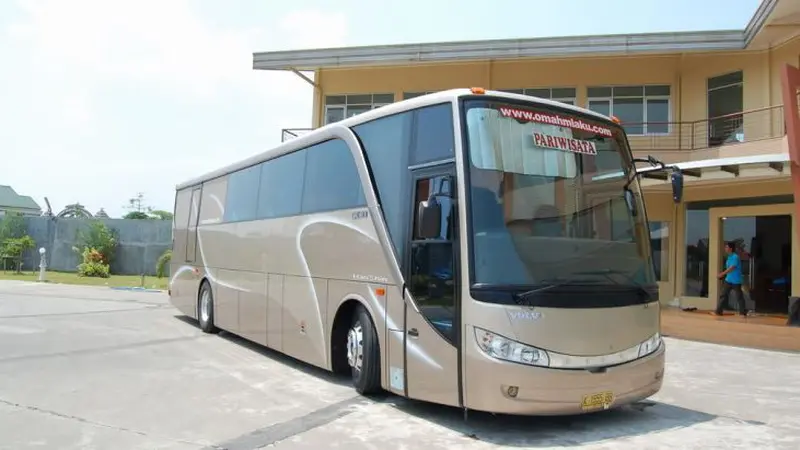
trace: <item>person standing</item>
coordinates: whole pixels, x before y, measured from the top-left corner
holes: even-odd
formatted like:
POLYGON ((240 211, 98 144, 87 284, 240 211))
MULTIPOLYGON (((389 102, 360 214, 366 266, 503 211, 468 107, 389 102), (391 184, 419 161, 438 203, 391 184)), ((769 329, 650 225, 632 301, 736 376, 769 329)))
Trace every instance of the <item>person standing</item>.
POLYGON ((724 280, 722 291, 718 300, 718 303, 714 314, 720 317, 723 313, 723 307, 728 300, 731 293, 735 294, 737 298, 737 306, 739 315, 746 316, 746 309, 744 296, 742 290, 742 281, 743 279, 740 258, 736 252, 736 246, 734 242, 726 242, 724 250, 727 256, 725 264, 725 270, 718 274, 718 278, 724 280))

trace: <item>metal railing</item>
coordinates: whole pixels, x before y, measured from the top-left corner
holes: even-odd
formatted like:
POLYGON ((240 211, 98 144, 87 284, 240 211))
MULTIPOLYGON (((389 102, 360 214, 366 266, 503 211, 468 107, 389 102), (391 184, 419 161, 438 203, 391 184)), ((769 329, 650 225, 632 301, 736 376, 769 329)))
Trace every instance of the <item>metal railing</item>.
POLYGON ((282 138, 281 143, 286 141, 303 135, 314 130, 311 128, 292 128, 290 129, 282 129, 282 138))
POLYGON ((718 147, 724 145, 756 141, 783 137, 786 132, 782 105, 778 105, 730 114, 697 121, 679 122, 624 123, 633 151, 654 150, 695 150, 718 147))

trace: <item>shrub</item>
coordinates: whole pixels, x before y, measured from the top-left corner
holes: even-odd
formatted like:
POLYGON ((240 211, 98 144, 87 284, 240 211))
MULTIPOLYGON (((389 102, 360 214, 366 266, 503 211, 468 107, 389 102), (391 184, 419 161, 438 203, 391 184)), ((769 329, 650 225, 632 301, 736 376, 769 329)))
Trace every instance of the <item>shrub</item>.
POLYGON ((167 249, 158 259, 156 265, 156 274, 158 278, 162 278, 166 275, 166 271, 171 261, 172 251, 171 249, 167 249))
POLYGON ((83 253, 85 258, 85 249, 95 249, 101 256, 101 262, 109 267, 112 264, 118 243, 118 234, 117 230, 110 228, 104 223, 100 221, 94 221, 89 224, 88 230, 79 230, 76 238, 78 245, 72 248, 79 254, 83 253))
POLYGON ((85 247, 82 256, 82 263, 77 266, 78 276, 108 278, 110 275, 110 268, 108 264, 104 263, 104 255, 95 248, 85 247))

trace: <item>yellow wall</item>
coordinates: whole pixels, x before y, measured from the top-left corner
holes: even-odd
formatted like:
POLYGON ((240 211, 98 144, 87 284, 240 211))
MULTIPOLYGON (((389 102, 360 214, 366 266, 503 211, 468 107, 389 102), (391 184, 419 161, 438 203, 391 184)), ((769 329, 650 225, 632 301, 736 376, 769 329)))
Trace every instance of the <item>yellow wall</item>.
MULTIPOLYGON (((701 121, 707 119, 707 102, 706 83, 708 78, 739 70, 744 71, 744 111, 781 105, 780 68, 787 63, 800 66, 800 36, 771 50, 654 56, 493 61, 469 63, 445 63, 398 67, 385 67, 342 69, 327 69, 316 72, 321 89, 315 90, 314 125, 321 126, 325 95, 369 93, 394 93, 396 101, 402 100, 402 92, 433 91, 459 87, 479 86, 491 89, 511 89, 545 87, 577 87, 577 104, 586 107, 586 87, 600 85, 671 84, 671 122, 701 121)), ((745 115, 745 136, 776 134, 782 130, 781 110, 771 110, 745 115)), ((632 136, 631 142, 634 149, 649 150, 653 148, 663 149, 678 144, 678 127, 684 131, 679 138, 685 148, 691 138, 686 126, 676 127, 671 136, 660 138, 632 136), (654 144, 654 139, 661 139, 660 144, 654 144)), ((697 128, 695 139, 704 139, 706 132, 697 128)))

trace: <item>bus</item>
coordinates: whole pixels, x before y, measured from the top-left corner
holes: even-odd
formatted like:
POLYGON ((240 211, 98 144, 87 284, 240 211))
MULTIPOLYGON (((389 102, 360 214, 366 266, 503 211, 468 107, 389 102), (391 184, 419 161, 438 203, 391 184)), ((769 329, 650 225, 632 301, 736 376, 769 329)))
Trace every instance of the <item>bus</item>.
MULTIPOLYGON (((582 108, 534 97, 475 88, 441 91, 391 104, 322 127, 265 152, 177 185, 174 210, 173 251, 169 292, 171 305, 197 321, 204 332, 224 330, 317 367, 350 375, 355 390, 363 396, 384 392, 469 410, 522 415, 580 414, 611 409, 647 398, 661 389, 665 364, 665 346, 660 333, 660 309, 644 201, 632 152, 620 121, 582 108)), ((672 173, 673 194, 678 202, 682 184, 680 173, 672 173)), ((652 170, 670 169, 651 158, 652 170)))

